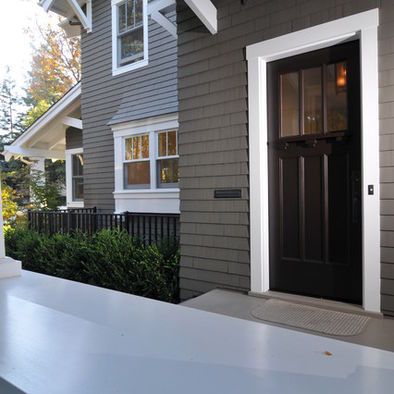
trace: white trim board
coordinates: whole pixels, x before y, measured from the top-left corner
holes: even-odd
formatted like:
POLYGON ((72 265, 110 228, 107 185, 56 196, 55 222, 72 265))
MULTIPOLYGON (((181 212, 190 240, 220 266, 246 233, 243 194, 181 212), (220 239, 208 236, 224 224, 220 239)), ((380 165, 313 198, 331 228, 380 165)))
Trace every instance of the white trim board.
POLYGON ((380 196, 379 183, 379 129, 378 106, 378 44, 377 33, 379 13, 378 9, 371 10, 251 45, 247 47, 249 104, 249 149, 250 171, 250 209, 251 243, 251 291, 255 293, 267 292, 270 288, 269 275, 268 171, 267 126, 267 66, 268 62, 335 45, 346 40, 358 38, 360 42, 361 80, 362 162, 362 212, 363 216, 362 231, 362 243, 363 309, 372 312, 380 312, 380 223, 379 200, 380 196), (375 186, 375 195, 368 195, 367 185, 375 186))
POLYGON ((65 150, 66 166, 66 200, 68 208, 84 208, 84 202, 85 201, 81 200, 73 201, 73 192, 72 187, 73 189, 72 174, 72 155, 79 154, 83 153, 83 148, 76 148, 72 149, 65 150))

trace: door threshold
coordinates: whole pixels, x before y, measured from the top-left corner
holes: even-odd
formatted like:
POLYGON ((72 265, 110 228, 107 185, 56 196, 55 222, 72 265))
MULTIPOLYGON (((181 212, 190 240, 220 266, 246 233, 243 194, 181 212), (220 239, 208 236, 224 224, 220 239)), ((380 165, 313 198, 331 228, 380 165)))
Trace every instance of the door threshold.
POLYGON ((320 298, 299 295, 274 291, 269 290, 265 292, 255 292, 251 291, 247 294, 250 296, 268 299, 277 299, 289 302, 312 306, 341 312, 358 314, 380 319, 383 319, 383 313, 370 312, 363 309, 362 306, 344 302, 336 301, 320 298))

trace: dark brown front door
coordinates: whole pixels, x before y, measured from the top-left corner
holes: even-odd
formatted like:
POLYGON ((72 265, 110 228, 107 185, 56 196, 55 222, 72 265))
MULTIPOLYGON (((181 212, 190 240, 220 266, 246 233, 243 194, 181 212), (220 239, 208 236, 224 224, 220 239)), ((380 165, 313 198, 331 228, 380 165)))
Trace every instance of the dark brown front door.
POLYGON ((362 304, 361 208, 360 111, 359 43, 356 41, 270 63, 268 67, 269 151, 270 263, 270 283, 273 290, 333 299, 362 304))

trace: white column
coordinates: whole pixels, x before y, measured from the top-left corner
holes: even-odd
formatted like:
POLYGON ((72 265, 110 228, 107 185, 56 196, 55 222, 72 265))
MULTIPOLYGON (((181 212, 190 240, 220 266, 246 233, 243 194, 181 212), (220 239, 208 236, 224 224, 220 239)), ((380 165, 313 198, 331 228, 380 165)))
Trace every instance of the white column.
MULTIPOLYGON (((0 197, 0 279, 18 276, 22 275, 21 274, 21 262, 13 259, 9 257, 6 257, 5 252, 5 245, 3 229, 2 201, 0 197)), ((1 181, 0 183, 0 196, 1 198, 1 181)))
MULTIPOLYGON (((45 173, 45 158, 39 157, 30 157, 32 163, 30 167, 30 171, 31 173, 34 171, 38 171, 44 175, 45 173)), ((45 179, 44 176, 42 181, 44 184, 45 180, 45 179)))
MULTIPOLYGON (((30 166, 30 175, 36 175, 35 172, 40 174, 40 178, 38 179, 37 180, 37 185, 42 186, 46 185, 45 184, 45 158, 41 157, 30 157, 31 162, 32 162, 30 166)), ((36 202, 34 192, 31 187, 30 190, 30 200, 31 204, 36 202)))

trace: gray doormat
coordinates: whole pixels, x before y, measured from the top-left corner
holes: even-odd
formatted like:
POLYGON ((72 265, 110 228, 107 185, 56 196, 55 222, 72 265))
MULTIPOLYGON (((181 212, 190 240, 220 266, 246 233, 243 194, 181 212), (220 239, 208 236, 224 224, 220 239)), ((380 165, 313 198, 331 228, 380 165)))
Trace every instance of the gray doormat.
POLYGON ((361 334, 370 318, 365 316, 349 313, 334 311, 311 306, 292 303, 274 299, 269 299, 262 304, 251 311, 252 316, 258 319, 298 328, 336 336, 351 336, 361 334))

